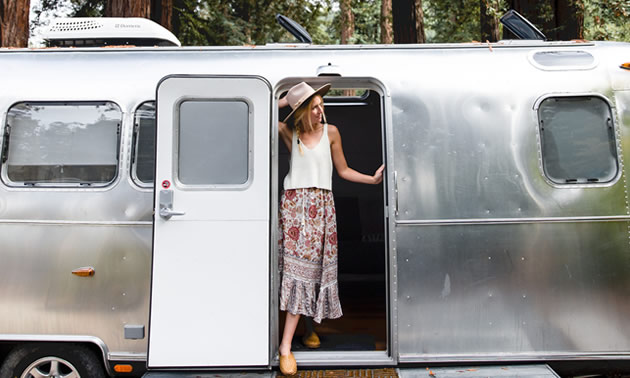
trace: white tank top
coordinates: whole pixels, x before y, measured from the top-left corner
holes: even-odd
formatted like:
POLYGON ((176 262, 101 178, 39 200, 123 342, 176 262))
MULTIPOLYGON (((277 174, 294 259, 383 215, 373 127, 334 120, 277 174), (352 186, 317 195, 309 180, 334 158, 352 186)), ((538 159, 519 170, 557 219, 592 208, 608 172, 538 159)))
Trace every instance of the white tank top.
POLYGON ((293 130, 292 141, 292 145, 289 171, 284 180, 284 189, 310 188, 314 187, 328 190, 332 190, 332 166, 333 166, 328 135, 328 125, 324 124, 323 132, 319 142, 316 146, 311 149, 301 142, 303 154, 300 154, 298 143, 297 133, 293 130))

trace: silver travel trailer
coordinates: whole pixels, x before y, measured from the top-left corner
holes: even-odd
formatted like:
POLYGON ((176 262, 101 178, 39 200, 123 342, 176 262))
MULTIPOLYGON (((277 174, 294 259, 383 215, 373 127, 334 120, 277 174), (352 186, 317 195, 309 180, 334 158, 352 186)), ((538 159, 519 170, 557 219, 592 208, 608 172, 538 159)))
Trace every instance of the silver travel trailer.
POLYGON ((630 359, 630 205, 628 201, 630 132, 630 43, 505 41, 489 44, 350 46, 277 45, 215 48, 145 47, 0 49, 0 107, 3 117, 0 201, 0 373, 20 376, 22 372, 72 369, 81 376, 98 376, 97 369, 124 376, 143 370, 274 370, 281 324, 277 303, 277 206, 288 157, 277 136, 278 100, 295 82, 332 83, 334 91, 325 98, 327 119, 340 128, 349 165, 368 173, 384 162, 387 176, 382 186, 368 188, 334 179, 340 245, 340 289, 345 317, 321 324, 322 349, 295 352, 300 367, 409 367, 430 365, 525 362, 550 363, 584 361, 592 365, 630 359))

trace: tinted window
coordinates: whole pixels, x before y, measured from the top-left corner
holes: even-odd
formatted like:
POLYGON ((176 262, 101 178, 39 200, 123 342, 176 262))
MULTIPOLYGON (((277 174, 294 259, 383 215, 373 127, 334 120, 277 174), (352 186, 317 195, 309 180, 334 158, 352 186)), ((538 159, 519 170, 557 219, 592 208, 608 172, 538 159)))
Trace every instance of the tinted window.
POLYGON ((151 101, 143 104, 136 110, 135 117, 134 150, 134 160, 133 171, 134 178, 142 183, 153 183, 154 177, 155 155, 155 129, 156 125, 155 112, 155 102, 151 101))
POLYGON ((248 181, 249 155, 249 108, 246 102, 234 100, 235 101, 186 101, 180 104, 179 114, 178 177, 181 183, 191 185, 242 185, 248 181))
POLYGON ((14 183, 35 184, 74 184, 78 185, 105 184, 113 181, 116 176, 118 157, 119 132, 122 116, 120 109, 113 103, 18 103, 9 110, 7 117, 9 132, 8 146, 5 145, 5 159, 3 167, 9 180, 14 183))
POLYGON ((613 120, 610 107, 603 99, 596 97, 582 96, 580 97, 568 97, 548 98, 541 103, 539 110, 539 123, 541 134, 543 166, 546 175, 551 181, 561 184, 576 184, 610 182, 617 176, 618 169, 613 120))

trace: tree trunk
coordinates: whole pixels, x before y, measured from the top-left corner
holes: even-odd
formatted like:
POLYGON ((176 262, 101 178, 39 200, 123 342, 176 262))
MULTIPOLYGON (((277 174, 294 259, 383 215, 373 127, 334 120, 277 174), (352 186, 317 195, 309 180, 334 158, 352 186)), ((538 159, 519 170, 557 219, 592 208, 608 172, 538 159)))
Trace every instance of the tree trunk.
POLYGON ((352 11, 351 0, 341 0, 340 4, 341 14, 341 44, 347 44, 354 33, 354 17, 352 11))
POLYGON ((480 22, 481 36, 480 41, 483 42, 488 41, 495 42, 501 39, 499 25, 499 21, 496 15, 498 9, 492 9, 493 5, 489 0, 480 0, 480 22))
POLYGON ((0 0, 0 47, 27 47, 29 35, 29 20, 30 0, 0 0))
POLYGON ((423 14, 421 0, 394 0, 392 3, 393 27, 394 31, 394 40, 396 44, 415 43, 425 43, 424 24, 423 14))
POLYGON ((152 20, 158 23, 170 31, 174 30, 173 29, 173 0, 151 0, 151 10, 150 15, 152 20))
POLYGON ((137 17, 150 18, 151 14, 151 0, 107 0, 105 8, 105 17, 137 17))
POLYGON ((424 15, 422 7, 422 0, 414 0, 415 15, 414 13, 415 19, 416 43, 425 43, 426 39, 424 29, 424 15))
POLYGON ((574 0, 564 1, 556 0, 556 24, 558 27, 556 39, 561 40, 584 39, 584 0, 574 0))
POLYGON ((382 0, 381 7, 380 23, 381 37, 381 44, 393 44, 392 14, 392 0, 382 0))

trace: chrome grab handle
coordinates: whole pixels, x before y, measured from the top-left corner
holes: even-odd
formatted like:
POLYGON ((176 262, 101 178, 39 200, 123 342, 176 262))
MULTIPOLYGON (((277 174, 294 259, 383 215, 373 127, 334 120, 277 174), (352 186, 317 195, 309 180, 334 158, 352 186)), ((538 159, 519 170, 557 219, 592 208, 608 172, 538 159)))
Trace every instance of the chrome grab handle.
POLYGON ((397 171, 395 171, 393 172, 394 176, 394 215, 397 216, 398 216, 399 212, 398 199, 398 188, 397 171))
POLYGON ((185 212, 174 211, 172 207, 173 207, 173 190, 161 190, 159 197, 159 214, 163 219, 169 220, 173 216, 180 216, 185 215, 185 212))

